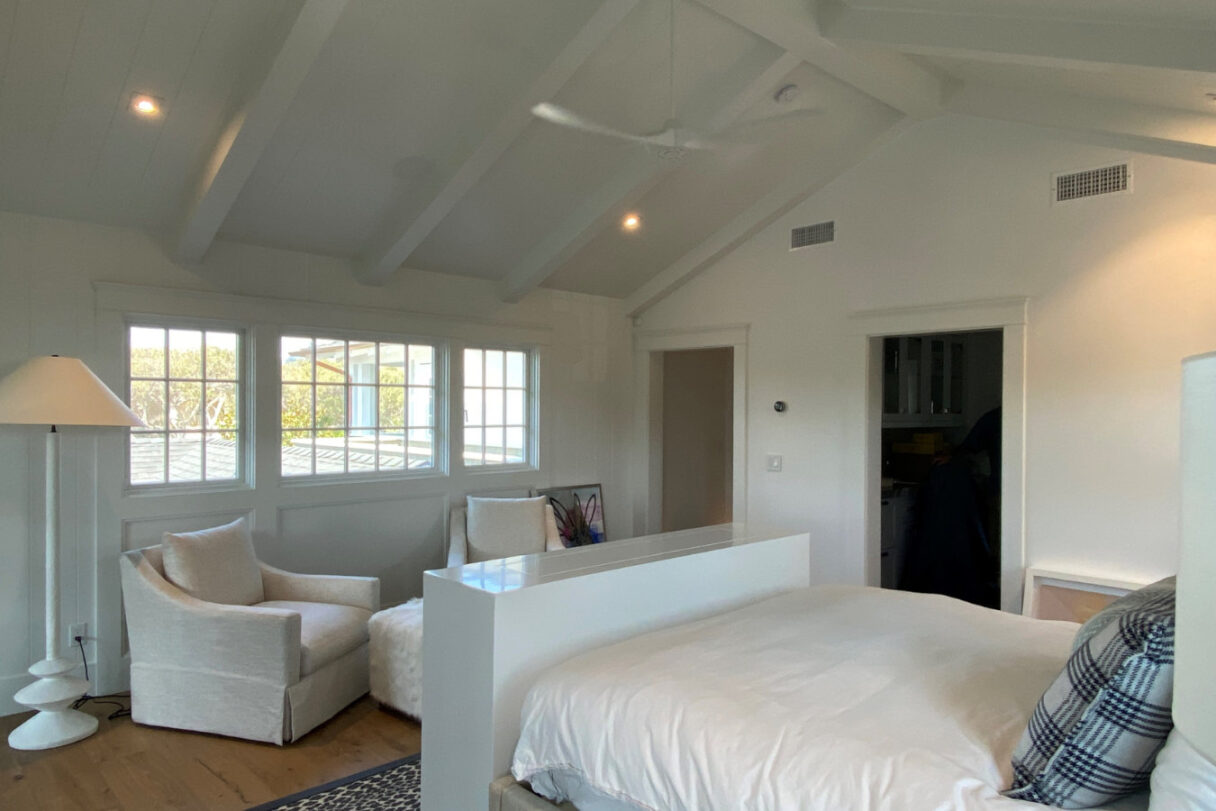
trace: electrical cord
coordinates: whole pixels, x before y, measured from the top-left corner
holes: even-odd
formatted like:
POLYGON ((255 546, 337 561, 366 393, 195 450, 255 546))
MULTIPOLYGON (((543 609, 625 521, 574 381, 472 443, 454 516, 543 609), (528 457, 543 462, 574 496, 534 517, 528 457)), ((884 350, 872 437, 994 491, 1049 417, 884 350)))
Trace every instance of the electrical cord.
POLYGON ((82 662, 84 666, 85 680, 90 682, 89 672, 87 662, 87 657, 83 645, 83 639, 81 636, 77 636, 73 639, 79 647, 82 658, 82 662))
MULTIPOLYGON (((113 706, 118 708, 110 713, 107 717, 108 721, 123 717, 129 717, 131 713, 129 706, 125 705, 120 702, 107 700, 113 698, 129 698, 131 694, 127 692, 100 696, 92 696, 86 693, 73 704, 73 709, 78 709, 86 703, 91 701, 98 704, 113 706)), ((84 667, 85 680, 90 681, 87 659, 81 636, 77 636, 73 639, 79 647, 84 667)))

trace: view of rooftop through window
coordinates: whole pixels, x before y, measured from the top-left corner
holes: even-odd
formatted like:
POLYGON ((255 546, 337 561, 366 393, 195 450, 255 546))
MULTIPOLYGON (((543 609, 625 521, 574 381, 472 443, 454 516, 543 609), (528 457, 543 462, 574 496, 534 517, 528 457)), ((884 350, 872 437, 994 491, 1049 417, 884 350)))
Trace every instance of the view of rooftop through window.
POLYGON ((221 481, 241 478, 241 336, 235 331, 132 326, 128 330, 129 364, 129 401, 132 409, 149 426, 145 429, 134 429, 130 432, 128 481, 133 485, 221 481))
POLYGON ((469 348, 464 351, 464 422, 463 461, 466 466, 483 466, 527 463, 528 459, 530 421, 528 415, 528 353, 520 351, 469 348))
POLYGON ((280 340, 281 418, 281 475, 299 476, 427 469, 435 467, 435 349, 432 345, 289 336, 280 340))

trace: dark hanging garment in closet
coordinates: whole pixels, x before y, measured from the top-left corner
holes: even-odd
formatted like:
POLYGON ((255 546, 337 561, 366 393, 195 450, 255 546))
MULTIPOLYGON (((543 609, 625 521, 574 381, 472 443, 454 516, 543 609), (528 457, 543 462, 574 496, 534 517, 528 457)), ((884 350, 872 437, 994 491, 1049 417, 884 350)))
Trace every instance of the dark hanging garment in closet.
POLYGON ((943 594, 990 607, 999 607, 998 567, 985 528, 984 495, 966 460, 956 458, 933 467, 926 484, 920 488, 907 544, 900 588, 912 591, 943 594))

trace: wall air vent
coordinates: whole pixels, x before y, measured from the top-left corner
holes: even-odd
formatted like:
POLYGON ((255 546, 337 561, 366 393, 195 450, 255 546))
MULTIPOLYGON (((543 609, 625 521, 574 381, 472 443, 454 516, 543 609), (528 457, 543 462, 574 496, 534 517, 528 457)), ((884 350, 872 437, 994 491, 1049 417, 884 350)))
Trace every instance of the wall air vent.
POLYGON ((815 245, 834 241, 834 221, 820 223, 791 229, 790 244, 790 251, 815 245))
POLYGON ((1096 196, 1117 193, 1128 193, 1131 189, 1131 166, 1127 163, 1076 172, 1053 175, 1054 202, 1058 203, 1096 196))

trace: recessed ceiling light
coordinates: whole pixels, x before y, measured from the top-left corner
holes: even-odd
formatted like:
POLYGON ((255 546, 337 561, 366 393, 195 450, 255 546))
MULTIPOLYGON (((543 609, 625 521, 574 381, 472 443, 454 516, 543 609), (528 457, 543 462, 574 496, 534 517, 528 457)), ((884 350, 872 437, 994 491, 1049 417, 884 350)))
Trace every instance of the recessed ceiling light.
POLYGON ((154 96, 146 94, 136 93, 132 95, 130 107, 133 112, 140 116, 149 118, 158 116, 161 112, 161 100, 154 96))
POLYGON ((623 230, 632 232, 638 230, 641 225, 641 217, 636 213, 627 213, 620 223, 623 230))

